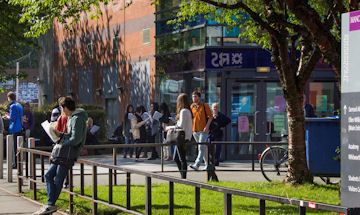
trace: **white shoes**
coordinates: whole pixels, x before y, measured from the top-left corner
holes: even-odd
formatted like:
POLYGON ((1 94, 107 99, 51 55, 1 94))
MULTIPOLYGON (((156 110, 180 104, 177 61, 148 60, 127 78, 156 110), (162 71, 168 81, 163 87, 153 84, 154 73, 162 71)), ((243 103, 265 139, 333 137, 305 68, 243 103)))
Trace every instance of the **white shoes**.
POLYGON ((57 211, 57 207, 56 206, 46 205, 41 208, 41 209, 31 215, 44 215, 51 214, 57 211))
POLYGON ((194 165, 190 165, 189 167, 197 171, 198 169, 199 171, 199 167, 193 164, 194 165))

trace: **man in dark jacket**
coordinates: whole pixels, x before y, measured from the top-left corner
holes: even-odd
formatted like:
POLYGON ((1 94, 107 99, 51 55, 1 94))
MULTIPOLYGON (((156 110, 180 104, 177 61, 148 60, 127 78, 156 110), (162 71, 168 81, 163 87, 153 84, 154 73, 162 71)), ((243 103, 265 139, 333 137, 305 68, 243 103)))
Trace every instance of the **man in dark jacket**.
MULTIPOLYGON (((219 107, 218 103, 214 103, 212 106, 213 114, 213 119, 210 126, 210 137, 211 141, 222 141, 223 139, 223 130, 225 129, 226 125, 230 123, 231 120, 226 116, 220 112, 219 111, 219 107)), ((222 145, 220 144, 216 144, 215 147, 215 165, 218 166, 219 164, 220 157, 222 145)))

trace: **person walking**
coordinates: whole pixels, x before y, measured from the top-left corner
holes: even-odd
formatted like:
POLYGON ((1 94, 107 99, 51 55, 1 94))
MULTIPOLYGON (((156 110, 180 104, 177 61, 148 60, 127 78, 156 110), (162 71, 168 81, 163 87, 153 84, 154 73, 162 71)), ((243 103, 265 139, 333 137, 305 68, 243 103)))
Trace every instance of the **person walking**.
MULTIPOLYGON (((125 139, 125 144, 133 144, 133 138, 131 126, 131 119, 135 117, 133 113, 134 111, 134 109, 132 105, 130 103, 127 107, 126 112, 124 116, 123 125, 123 135, 125 139)), ((132 157, 134 149, 134 148, 124 148, 123 158, 124 157, 125 159, 128 153, 131 159, 132 157)))
POLYGON ((25 103, 23 109, 23 117, 22 121, 23 129, 25 132, 25 142, 26 144, 27 140, 30 136, 32 131, 33 131, 35 124, 35 119, 34 115, 31 111, 30 109, 30 105, 29 103, 25 103))
POLYGON ((6 113, 3 117, 3 119, 8 120, 9 120, 9 125, 8 129, 9 133, 13 135, 13 155, 14 153, 13 159, 13 163, 12 168, 15 169, 17 168, 16 159, 17 155, 17 136, 21 136, 22 127, 22 123, 23 109, 22 105, 16 101, 16 94, 11 91, 7 94, 7 98, 10 104, 9 105, 9 113, 6 113))
MULTIPOLYGON (((85 143, 87 130, 86 121, 88 117, 86 112, 80 108, 76 108, 75 101, 70 97, 65 97, 65 98, 60 104, 60 105, 64 112, 69 118, 67 125, 67 133, 62 133, 56 130, 53 130, 56 135, 62 138, 61 143, 56 144, 69 145, 74 147, 77 151, 79 156, 82 149, 85 143)), ((47 204, 38 211, 33 214, 36 215, 42 215, 54 213, 57 209, 55 204, 61 192, 63 185, 64 180, 68 174, 69 168, 68 166, 64 166, 51 163, 51 164, 44 177, 45 177, 47 194, 47 204)))
MULTIPOLYGON (((135 144, 136 143, 145 143, 146 139, 146 132, 145 127, 146 121, 145 121, 142 119, 143 111, 141 106, 140 106, 136 108, 135 113, 135 117, 131 119, 131 124, 132 132, 135 144)), ((137 147, 135 150, 136 161, 142 161, 138 159, 140 155, 143 148, 144 147, 137 147)))
MULTIPOLYGON (((159 106, 157 102, 153 102, 150 106, 150 117, 151 115, 150 121, 150 125, 151 129, 149 133, 148 134, 148 143, 155 143, 156 141, 156 135, 158 134, 159 130, 159 126, 160 124, 158 119, 154 119, 154 114, 159 111, 159 106)), ((155 147, 151 147, 151 154, 148 160, 154 160, 158 158, 159 157, 155 147)))
POLYGON ((166 127, 166 132, 170 129, 180 128, 184 130, 185 131, 185 143, 183 143, 177 144, 175 147, 174 156, 174 160, 176 163, 180 172, 181 177, 182 179, 186 179, 187 172, 186 149, 185 144, 186 143, 191 141, 192 133, 192 115, 190 110, 190 106, 189 97, 184 93, 183 93, 178 96, 177 101, 177 113, 176 118, 177 122, 175 126, 170 126, 166 127))
MULTIPOLYGON (((159 109, 159 110, 162 115, 162 116, 159 120, 160 124, 161 123, 160 129, 161 139, 160 137, 162 144, 163 142, 164 144, 167 133, 166 132, 166 127, 172 125, 174 125, 174 122, 170 119, 171 117, 171 115, 167 104, 165 103, 161 103, 159 109)), ((164 149, 164 160, 170 160, 170 157, 172 157, 172 146, 165 146, 164 149)))
MULTIPOLYGON (((201 93, 195 90, 192 94, 192 98, 193 102, 191 106, 190 107, 192 112, 193 118, 193 136, 196 142, 201 143, 207 142, 209 134, 209 129, 211 122, 213 118, 209 105, 206 103, 201 101, 201 93)), ((202 144, 198 145, 198 155, 193 165, 190 165, 191 169, 198 170, 202 160, 204 161, 205 165, 204 169, 207 169, 206 150, 206 145, 200 145, 202 144)))
MULTIPOLYGON (((219 111, 219 107, 218 103, 213 103, 212 106, 213 115, 213 119, 210 126, 210 140, 213 141, 222 141, 223 139, 223 131, 225 128, 231 121, 229 118, 219 111)), ((216 144, 215 147, 215 166, 219 166, 220 157, 222 145, 220 144, 216 144)))

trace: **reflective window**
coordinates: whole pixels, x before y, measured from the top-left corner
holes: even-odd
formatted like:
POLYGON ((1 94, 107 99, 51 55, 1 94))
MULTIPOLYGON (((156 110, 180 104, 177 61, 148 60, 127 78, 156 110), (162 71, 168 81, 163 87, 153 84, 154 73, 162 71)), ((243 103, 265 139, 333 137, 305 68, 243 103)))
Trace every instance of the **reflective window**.
POLYGON ((180 4, 180 0, 159 0, 159 3, 156 8, 158 10, 156 11, 168 9, 179 5, 180 4))
POLYGON ((208 27, 207 28, 207 35, 206 40, 207 46, 221 46, 222 42, 221 43, 222 31, 222 27, 220 26, 210 26, 208 27))
POLYGON ((223 42, 224 46, 233 46, 240 45, 241 43, 241 41, 239 37, 239 27, 231 27, 233 28, 228 27, 224 27, 223 32, 223 42))
POLYGON ((334 114, 335 108, 334 91, 335 87, 335 83, 331 82, 311 82, 309 86, 309 99, 308 103, 312 105, 314 108, 316 116, 319 117, 331 116, 334 114))

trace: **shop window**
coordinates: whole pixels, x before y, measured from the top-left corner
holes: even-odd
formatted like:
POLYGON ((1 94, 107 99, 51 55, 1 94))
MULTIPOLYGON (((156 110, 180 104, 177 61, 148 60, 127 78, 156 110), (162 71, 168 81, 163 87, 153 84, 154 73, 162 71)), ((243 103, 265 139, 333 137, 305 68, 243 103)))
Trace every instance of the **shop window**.
POLYGON ((146 28, 148 29, 143 29, 143 45, 151 43, 150 42, 150 28, 146 28))
POLYGON ((220 26, 211 26, 207 27, 206 44, 208 46, 221 46, 222 42, 222 27, 220 26))
POLYGON ((113 40, 113 50, 114 52, 119 50, 119 36, 117 35, 113 38, 112 42, 113 40))
POLYGON ((335 107, 335 98, 334 100, 335 91, 334 93, 335 87, 335 83, 331 82, 313 82, 309 84, 309 100, 308 102, 314 107, 315 113, 317 117, 321 117, 332 116, 336 110, 335 107))
POLYGON ((89 58, 93 57, 93 46, 92 42, 91 42, 87 44, 87 53, 88 57, 91 57, 89 58))
POLYGON ((207 98, 206 101, 210 106, 210 108, 213 103, 218 103, 220 106, 221 107, 220 103, 221 99, 220 97, 221 93, 221 72, 219 71, 215 72, 207 72, 206 97, 207 98))
POLYGON ((198 47, 204 46, 205 40, 205 28, 201 28, 199 29, 195 29, 190 31, 184 32, 184 49, 190 49, 198 47))
POLYGON ((71 49, 66 49, 64 53, 66 62, 69 62, 71 57, 71 49))

